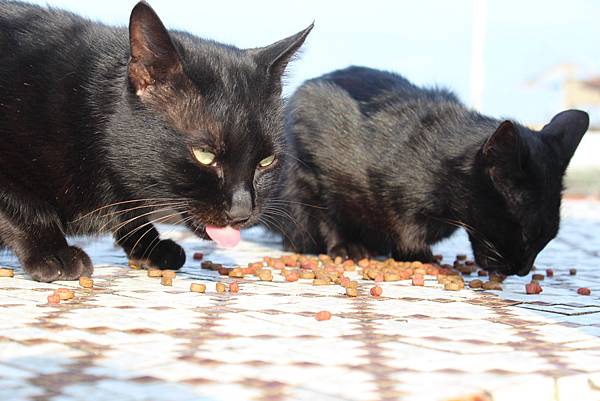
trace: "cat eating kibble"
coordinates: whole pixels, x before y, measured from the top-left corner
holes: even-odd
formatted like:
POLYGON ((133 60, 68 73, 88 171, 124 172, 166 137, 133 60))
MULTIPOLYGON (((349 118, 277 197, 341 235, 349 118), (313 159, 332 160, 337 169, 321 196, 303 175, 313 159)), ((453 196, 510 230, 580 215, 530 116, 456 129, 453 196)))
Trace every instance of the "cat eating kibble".
POLYGON ((279 224, 282 228, 285 248, 299 252, 332 254, 356 259, 371 255, 390 255, 399 260, 433 261, 430 245, 448 237, 460 226, 467 231, 477 263, 485 269, 502 273, 524 275, 529 272, 537 255, 558 232, 563 175, 571 158, 588 127, 589 119, 585 111, 569 110, 558 114, 538 132, 509 120, 499 121, 465 108, 451 92, 418 88, 397 74, 359 67, 349 67, 306 82, 292 96, 286 110, 286 138, 296 162, 286 169, 280 196, 288 206, 279 224))
POLYGON ((130 259, 161 268, 178 269, 185 263, 185 251, 173 241, 161 238, 152 223, 177 220, 202 236, 209 235, 227 247, 239 241, 239 229, 256 222, 277 181, 282 164, 283 152, 281 77, 287 65, 313 27, 266 47, 243 50, 192 36, 184 32, 167 31, 154 11, 144 2, 137 3, 130 16, 129 30, 93 22, 64 11, 17 2, 0 0, 0 248, 12 249, 27 274, 38 281, 71 280, 91 275, 93 268, 89 257, 82 250, 68 244, 65 235, 87 235, 110 231, 130 259))

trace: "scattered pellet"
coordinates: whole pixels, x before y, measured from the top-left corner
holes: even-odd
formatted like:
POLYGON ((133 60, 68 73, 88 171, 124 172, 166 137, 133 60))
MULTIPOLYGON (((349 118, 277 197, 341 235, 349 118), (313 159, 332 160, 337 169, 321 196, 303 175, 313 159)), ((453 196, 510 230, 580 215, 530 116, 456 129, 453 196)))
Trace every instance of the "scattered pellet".
POLYGON ((271 281, 273 280, 272 271, 269 269, 263 269, 259 271, 258 270, 257 275, 260 281, 271 281))
POLYGON ((330 280, 322 279, 316 278, 318 279, 314 279, 312 283, 313 286, 329 285, 331 284, 330 280))
POLYGON ((320 311, 315 315, 315 319, 318 321, 330 320, 332 316, 332 314, 328 311, 320 311))
POLYGON ((487 281, 482 284, 482 288, 485 290, 496 290, 501 291, 502 289, 501 283, 496 281, 487 281))
POLYGON ((357 289, 358 287, 358 282, 354 280, 351 280, 348 284, 348 288, 352 288, 357 289))
POLYGON ((244 276, 244 274, 242 268, 236 267, 238 268, 235 268, 230 271, 229 272, 229 277, 236 278, 243 278, 244 276))
POLYGON ((201 268, 204 269, 212 269, 212 267, 213 263, 210 261, 203 261, 201 264, 201 268))
POLYGON ((552 277, 554 276, 554 272, 553 269, 549 268, 547 269, 546 270, 546 276, 548 277, 552 277))
POLYGON ((47 300, 48 304, 59 304, 61 299, 59 294, 55 293, 54 293, 51 295, 47 296, 47 300))
POLYGON ((162 270, 162 277, 175 278, 176 276, 176 272, 172 270, 162 270))
POLYGON ((358 296, 358 292, 357 288, 349 287, 347 287, 346 290, 346 295, 350 297, 356 297, 358 296))
POLYGON ((483 284, 482 280, 478 279, 474 279, 469 282, 469 287, 475 289, 481 288, 483 284))
POLYGON ((204 256, 202 252, 194 252, 193 254, 193 258, 194 260, 198 260, 198 261, 202 260, 204 256))
POLYGON ((465 261, 467 259, 467 255, 465 254, 460 254, 456 255, 456 260, 461 261, 465 261))
POLYGON ((229 284, 229 291, 232 293, 238 293, 239 291, 239 284, 237 282, 233 282, 229 284))
POLYGON ((133 269, 137 270, 141 269, 141 264, 140 262, 136 262, 132 260, 129 260, 128 262, 128 266, 133 269))
POLYGON ((532 280, 543 281, 545 278, 546 277, 542 274, 538 274, 540 273, 536 274, 533 274, 532 276, 532 280))
POLYGON ((451 282, 446 282, 444 285, 444 289, 446 290, 455 291, 459 291, 461 288, 460 284, 458 282, 454 282, 450 281, 451 282))
POLYGON ((577 293, 580 295, 584 295, 587 296, 591 294, 591 290, 590 289, 585 287, 582 287, 577 289, 577 293))
POLYGON ((476 273, 478 273, 478 276, 484 277, 482 276, 488 276, 488 272, 484 270, 480 270, 476 273))
POLYGON ((162 271, 163 270, 151 268, 153 269, 148 269, 147 272, 148 277, 154 277, 154 278, 158 277, 162 277, 162 271))
POLYGON ((542 292, 543 291, 541 287, 538 282, 532 282, 525 285, 526 290, 526 294, 538 294, 542 292))
POLYGON ((569 268, 569 274, 572 276, 576 275, 577 271, 575 268, 571 268, 570 270, 569 268))
POLYGON ((206 285, 201 283, 192 283, 190 286, 190 291, 193 292, 201 293, 205 293, 206 289, 206 285))
POLYGON ((217 292, 220 293, 224 293, 226 290, 226 285, 224 283, 218 282, 215 287, 217 292))
POLYGON ((14 270, 12 269, 4 268, 0 268, 0 277, 14 277, 14 270))
POLYGON ((381 296, 381 295, 383 291, 381 287, 379 286, 375 286, 370 289, 370 293, 373 297, 377 297, 381 296))
POLYGON ((412 278, 412 285, 415 286, 424 286, 424 276, 421 274, 414 274, 412 278))
POLYGON ((69 300, 74 298, 74 293, 72 290, 65 288, 58 288, 54 293, 58 295, 59 295, 60 299, 63 300, 69 300))
POLYGON ((301 270, 300 274, 300 278, 303 279, 311 279, 311 280, 315 278, 315 274, 313 271, 309 270, 301 270))
POLYGON ((173 277, 162 276, 161 279, 161 285, 166 286, 172 286, 173 277))
POLYGON ((84 288, 92 288, 93 286, 93 280, 89 277, 85 277, 83 276, 79 278, 79 285, 84 288))
POLYGON ((387 272, 385 273, 384 274, 384 281, 388 282, 391 281, 398 281, 401 279, 398 273, 387 272))

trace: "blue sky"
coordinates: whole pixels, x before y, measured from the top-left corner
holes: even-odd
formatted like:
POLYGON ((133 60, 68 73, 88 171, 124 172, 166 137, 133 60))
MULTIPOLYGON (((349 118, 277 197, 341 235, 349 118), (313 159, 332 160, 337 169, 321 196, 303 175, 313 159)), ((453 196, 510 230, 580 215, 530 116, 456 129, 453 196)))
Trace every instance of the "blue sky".
MULTIPOLYGON (((236 1, 230 0, 207 1, 149 0, 167 27, 186 30, 197 35, 242 47, 255 47, 268 44, 302 29, 314 20, 315 27, 306 44, 302 57, 291 66, 286 88, 288 94, 304 80, 351 64, 368 66, 398 72, 417 84, 445 86, 454 90, 466 103, 470 105, 470 88, 473 0, 366 1, 312 0, 289 2, 270 0, 236 1)), ((558 1, 554 0, 488 0, 486 8, 486 28, 484 46, 484 92, 481 111, 496 117, 512 117, 526 123, 543 123, 562 108, 560 87, 561 75, 556 74, 532 86, 527 83, 558 64, 575 63, 581 76, 600 75, 600 2, 591 0, 558 1)), ((92 1, 70 0, 33 1, 58 6, 107 23, 125 25, 135 1, 113 0, 92 1)))

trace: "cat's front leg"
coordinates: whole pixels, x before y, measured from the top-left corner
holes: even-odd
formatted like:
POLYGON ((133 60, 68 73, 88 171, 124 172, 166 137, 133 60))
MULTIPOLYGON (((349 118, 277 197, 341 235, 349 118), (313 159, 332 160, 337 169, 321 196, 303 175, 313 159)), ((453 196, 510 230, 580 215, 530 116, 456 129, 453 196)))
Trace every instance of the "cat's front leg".
POLYGON ((0 214, 0 242, 10 248, 17 256, 25 272, 37 281, 48 282, 59 280, 75 280, 82 276, 91 276, 93 272, 93 265, 88 255, 78 247, 68 245, 60 228, 53 223, 48 223, 54 219, 47 218, 45 224, 37 224, 30 222, 21 224, 0 214))
POLYGON ((124 250, 130 260, 140 263, 148 267, 155 267, 161 269, 169 269, 176 270, 182 267, 185 262, 186 257, 183 248, 173 241, 169 239, 161 240, 158 232, 153 224, 142 218, 132 218, 128 215, 122 217, 123 223, 118 225, 118 227, 114 233, 115 240, 124 250))
POLYGON ((352 259, 356 261, 369 257, 369 250, 358 240, 350 240, 343 235, 342 234, 339 227, 327 220, 322 220, 319 225, 321 236, 325 239, 327 254, 333 257, 341 257, 344 259, 352 259))
POLYGON ((402 243, 397 243, 395 247, 392 252, 392 258, 398 261, 420 261, 425 263, 429 263, 434 261, 433 254, 430 247, 424 244, 420 243, 414 243, 410 244, 402 243))

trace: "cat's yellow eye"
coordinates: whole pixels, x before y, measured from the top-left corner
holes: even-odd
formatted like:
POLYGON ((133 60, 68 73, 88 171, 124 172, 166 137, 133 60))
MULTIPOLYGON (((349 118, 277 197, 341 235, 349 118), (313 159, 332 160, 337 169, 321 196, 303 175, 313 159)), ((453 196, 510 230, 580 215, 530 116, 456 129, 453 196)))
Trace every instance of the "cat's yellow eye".
POLYGON ((259 164, 260 167, 267 167, 271 165, 275 160, 275 155, 271 155, 271 156, 265 158, 260 161, 259 164))
POLYGON ((195 159, 200 163, 208 166, 214 163, 216 156, 215 154, 201 149, 194 148, 192 151, 195 159))

